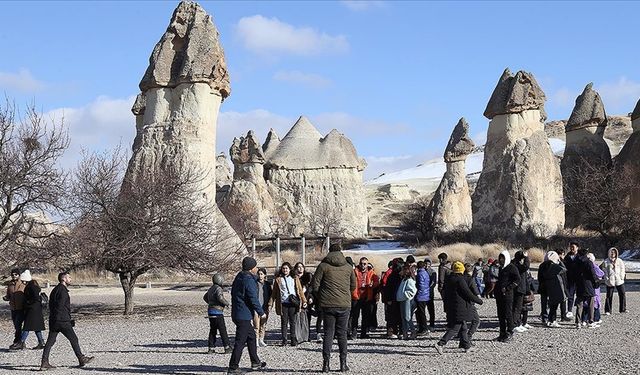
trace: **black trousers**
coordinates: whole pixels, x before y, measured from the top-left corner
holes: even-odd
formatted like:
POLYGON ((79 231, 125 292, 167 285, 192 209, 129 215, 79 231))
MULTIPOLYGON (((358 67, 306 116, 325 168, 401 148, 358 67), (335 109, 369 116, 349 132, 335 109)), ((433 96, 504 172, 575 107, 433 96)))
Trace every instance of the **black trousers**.
POLYGON ((11 310, 11 316, 14 327, 15 332, 14 335, 14 339, 13 343, 17 343, 21 342, 22 328, 25 316, 24 311, 25 310, 11 310))
POLYGON ((470 341, 477 330, 480 324, 480 318, 476 307, 472 306, 471 308, 472 318, 469 323, 468 334, 469 341, 470 341))
MULTIPOLYGON (((557 310, 559 305, 561 306, 565 306, 566 309, 566 305, 565 301, 561 301, 563 302, 550 302, 549 305, 548 322, 555 322, 557 319, 557 310)), ((565 312, 565 317, 566 315, 566 310, 565 312)))
POLYGON ((295 320, 298 309, 296 306, 288 304, 282 304, 281 316, 281 330, 282 342, 286 344, 287 338, 287 327, 290 327, 289 331, 292 345, 297 343, 296 336, 295 320))
POLYGON ((337 336, 337 338, 341 361, 346 361, 347 357, 347 331, 350 314, 350 308, 323 308, 322 310, 324 331, 323 342, 323 349, 322 351, 324 360, 330 360, 331 352, 334 336, 337 336))
POLYGON ((514 327, 516 327, 522 325, 522 310, 523 304, 524 294, 516 293, 514 293, 513 304, 513 308, 512 306, 513 311, 512 314, 514 327))
POLYGON ((416 304, 416 312, 415 312, 417 327, 417 331, 421 333, 426 331, 428 329, 427 325, 426 310, 427 302, 425 301, 417 301, 416 304))
POLYGON ((435 324, 435 309, 433 297, 431 297, 431 298, 427 303, 426 305, 429 316, 429 325, 432 329, 433 328, 435 324))
POLYGON ((513 334, 514 323, 513 314, 513 293, 507 293, 505 294, 496 294, 497 313, 498 315, 500 330, 500 336, 504 336, 513 334))
POLYGON ((236 329, 234 345, 233 351, 229 363, 229 369, 233 370, 238 369, 241 358, 245 345, 247 346, 250 358, 252 364, 260 364, 261 362, 258 356, 257 351, 256 333, 251 320, 235 320, 236 329))
POLYGON ((460 340, 459 347, 467 349, 470 348, 470 343, 468 335, 468 327, 466 322, 447 322, 447 330, 440 340, 438 341, 437 345, 443 346, 454 337, 459 334, 460 340))
POLYGON ((369 318, 368 327, 372 329, 377 329, 378 327, 378 323, 377 312, 378 304, 375 300, 369 303, 369 318))
POLYGON ((572 311, 575 304, 576 285, 575 282, 568 282, 567 285, 568 300, 567 301, 567 311, 570 312, 572 311))
POLYGON ((351 334, 354 335, 356 332, 359 324, 360 313, 362 313, 362 323, 360 326, 361 335, 366 334, 368 327, 370 323, 370 309, 371 307, 369 301, 363 300, 357 300, 352 302, 352 308, 350 314, 351 320, 349 329, 351 330, 351 334))
POLYGON ((51 325, 46 342, 45 346, 43 351, 42 360, 48 362, 51 349, 55 343, 57 339, 58 334, 60 333, 68 339, 71 345, 75 355, 79 358, 83 356, 79 344, 77 336, 75 333, 73 328, 70 323, 66 323, 59 325, 51 325))
POLYGON ((219 331, 222 342, 224 348, 230 347, 230 344, 225 323, 224 316, 220 315, 221 316, 209 317, 210 329, 208 339, 208 348, 214 348, 215 346, 217 332, 219 331))
POLYGON ((548 299, 548 295, 545 293, 540 293, 541 312, 540 316, 543 321, 543 322, 548 320, 549 316, 549 312, 548 305, 549 307, 548 299))
POLYGON ((626 311, 626 296, 625 291, 624 284, 619 286, 611 287, 607 286, 606 291, 605 309, 605 313, 609 313, 612 312, 612 308, 614 291, 617 290, 619 299, 619 311, 621 312, 626 311))
POLYGON ((400 334, 402 329, 401 330, 402 319, 401 321, 400 303, 396 301, 392 301, 390 305, 387 306, 388 318, 387 323, 387 327, 391 329, 394 334, 400 334))

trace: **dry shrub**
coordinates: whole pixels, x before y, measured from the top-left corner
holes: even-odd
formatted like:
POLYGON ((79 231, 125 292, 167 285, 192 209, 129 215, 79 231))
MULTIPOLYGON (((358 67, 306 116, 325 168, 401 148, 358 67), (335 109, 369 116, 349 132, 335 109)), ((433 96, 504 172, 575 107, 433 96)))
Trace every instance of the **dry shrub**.
POLYGON ((430 257, 433 263, 437 263, 437 255, 443 252, 447 254, 450 261, 458 261, 473 263, 479 258, 487 259, 490 258, 497 259, 499 253, 505 249, 504 245, 492 243, 491 244, 479 245, 463 242, 437 247, 419 248, 415 255, 422 256, 426 256, 430 257))
POLYGON ((528 255, 531 263, 540 263, 544 261, 545 251, 542 249, 535 247, 534 248, 530 248, 528 251, 528 255))

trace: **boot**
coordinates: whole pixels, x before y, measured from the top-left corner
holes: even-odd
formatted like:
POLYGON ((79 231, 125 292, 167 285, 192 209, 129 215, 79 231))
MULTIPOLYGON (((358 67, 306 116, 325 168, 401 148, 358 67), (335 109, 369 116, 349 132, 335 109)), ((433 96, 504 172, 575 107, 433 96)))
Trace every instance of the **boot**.
POLYGON ((82 356, 78 358, 79 362, 79 367, 83 367, 87 364, 91 362, 94 358, 93 356, 88 356, 82 355, 82 356))
POLYGON ((12 350, 22 350, 26 348, 25 342, 19 342, 11 346, 10 347, 9 349, 12 350))
POLYGON ((350 371, 350 369, 347 364, 346 358, 344 359, 340 359, 340 372, 346 372, 350 371))
POLYGON ((48 359, 42 359, 40 367, 40 371, 45 371, 51 369, 55 369, 56 367, 51 365, 48 359))
POLYGON ((324 359, 323 362, 322 372, 325 373, 331 372, 330 371, 330 363, 329 359, 324 359))
POLYGON ((45 345, 45 342, 43 341, 39 341, 37 346, 33 347, 32 350, 35 350, 44 349, 45 345))

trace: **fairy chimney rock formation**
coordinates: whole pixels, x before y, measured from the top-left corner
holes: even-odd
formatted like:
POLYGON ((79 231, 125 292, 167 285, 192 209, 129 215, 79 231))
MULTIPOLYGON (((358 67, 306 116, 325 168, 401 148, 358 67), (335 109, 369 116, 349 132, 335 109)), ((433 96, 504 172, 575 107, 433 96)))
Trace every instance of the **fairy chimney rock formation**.
POLYGON ((216 179, 216 201, 218 201, 226 195, 230 188, 233 180, 232 173, 227 160, 226 156, 224 152, 217 154, 216 161, 215 173, 216 179))
POLYGON ((617 173, 621 173, 630 174, 638 187, 630 192, 628 197, 629 203, 632 207, 640 208, 640 122, 640 101, 639 99, 631 115, 631 117, 633 132, 624 145, 622 149, 616 158, 617 173))
POLYGON ((545 133, 543 121, 546 117, 544 110, 545 95, 531 73, 520 71, 513 75, 507 68, 500 78, 483 114, 490 119, 482 171, 472 198, 473 229, 485 233, 506 236, 529 232, 538 236, 550 236, 564 227, 564 214, 561 173, 545 133))
POLYGON ((469 126, 465 119, 461 118, 455 127, 450 138, 444 154, 447 169, 436 192, 430 204, 430 210, 433 217, 434 228, 438 232, 466 231, 471 229, 472 223, 472 202, 466 177, 465 162, 467 157, 473 150, 475 146, 469 135, 469 126))
POLYGON ((274 129, 270 129, 270 130, 267 135, 266 139, 262 147, 265 158, 269 158, 274 151, 278 146, 280 143, 280 139, 274 129))
POLYGON ((579 226, 582 221, 581 216, 582 208, 575 204, 576 198, 580 196, 580 186, 587 168, 609 168, 611 164, 611 156, 609 147, 604 139, 604 134, 607 123, 607 118, 600 95, 592 88, 593 84, 589 83, 581 94, 577 97, 574 108, 566 125, 566 144, 564 153, 561 163, 561 168, 565 201, 569 203, 565 207, 565 227, 572 228, 579 226))
POLYGON ((167 29, 155 47, 149 60, 149 65, 139 85, 141 92, 136 99, 132 111, 136 117, 136 136, 133 146, 133 153, 128 165, 126 182, 133 183, 140 179, 148 178, 159 171, 175 167, 196 169, 198 174, 204 176, 199 182, 200 188, 194 199, 202 199, 211 206, 213 217, 211 225, 215 226, 218 237, 228 239, 218 242, 221 250, 242 246, 241 242, 219 211, 215 202, 216 190, 215 167, 215 149, 217 117, 222 100, 230 94, 229 78, 222 48, 219 42, 219 34, 209 15, 197 3, 182 1, 176 8, 167 29))

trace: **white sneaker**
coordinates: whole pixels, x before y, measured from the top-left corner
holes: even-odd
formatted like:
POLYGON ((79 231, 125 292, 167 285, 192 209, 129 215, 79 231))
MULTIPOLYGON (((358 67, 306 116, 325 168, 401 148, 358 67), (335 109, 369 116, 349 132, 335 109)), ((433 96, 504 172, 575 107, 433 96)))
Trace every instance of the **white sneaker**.
POLYGON ((590 324, 589 323, 588 328, 598 328, 601 326, 595 322, 590 324))
POLYGON ((268 346, 264 340, 262 338, 260 341, 260 346, 265 347, 267 347, 268 346))
POLYGON ((582 326, 587 326, 587 322, 582 322, 582 326))
POLYGON ((573 318, 574 316, 572 312, 567 312, 566 317, 569 318, 573 318))
POLYGON ((517 326, 519 327, 515 327, 514 330, 515 332, 520 333, 526 332, 526 328, 525 328, 521 326, 517 326))
POLYGON ((533 327, 531 325, 527 324, 526 323, 523 327, 527 329, 528 331, 528 329, 532 329, 533 327))
POLYGON ((606 312, 605 315, 608 316, 612 314, 610 312, 606 312))
POLYGON ((601 320, 594 322, 599 325, 602 324, 603 321, 601 320))
POLYGON ((549 327, 554 328, 559 328, 560 326, 560 324, 556 321, 552 322, 549 326, 549 327))

